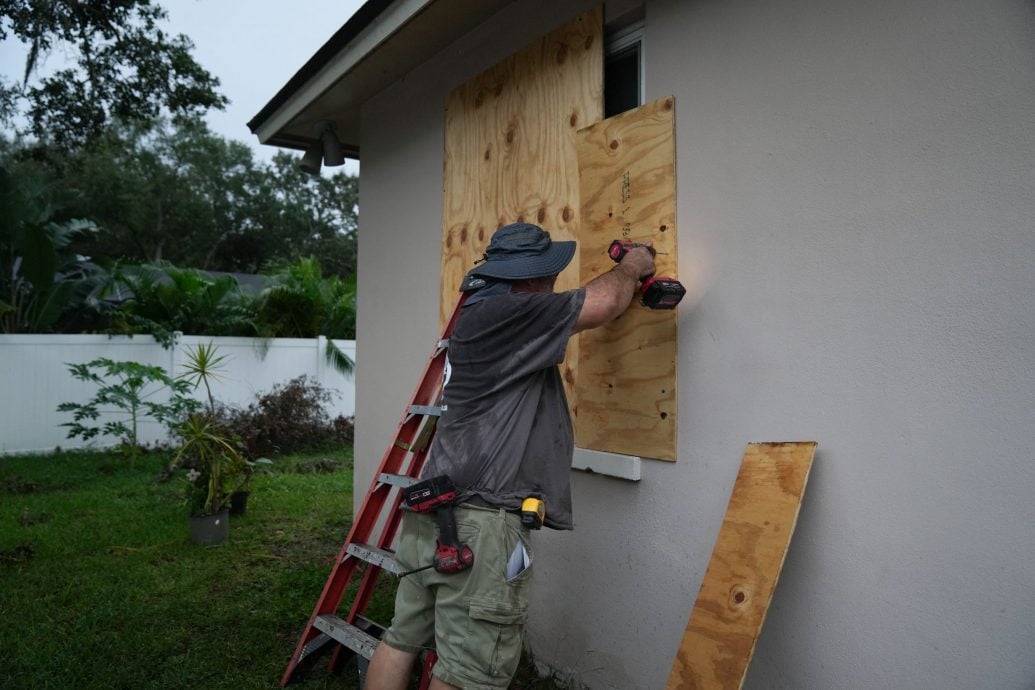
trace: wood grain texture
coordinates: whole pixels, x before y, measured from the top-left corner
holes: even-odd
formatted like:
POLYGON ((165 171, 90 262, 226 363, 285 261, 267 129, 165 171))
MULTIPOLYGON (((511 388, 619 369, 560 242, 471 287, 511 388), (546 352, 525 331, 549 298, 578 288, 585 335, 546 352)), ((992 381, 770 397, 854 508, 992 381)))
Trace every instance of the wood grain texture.
POLYGON ((817 444, 813 442, 792 443, 754 443, 747 446, 716 543, 667 685, 668 690, 727 688, 741 687, 782 567, 795 525, 817 444))
MULTIPOLYGON (((658 275, 677 277, 674 98, 668 97, 587 127, 578 133, 578 152, 582 222, 579 238, 580 272, 584 283, 614 266, 606 250, 614 238, 652 243, 659 253, 656 259, 658 275)), ((576 446, 642 457, 674 461, 676 457, 677 395, 677 310, 650 310, 637 303, 618 319, 603 327, 581 333, 575 411, 576 446)))
MULTIPOLYGON (((602 10, 583 15, 450 92, 446 109, 442 271, 442 315, 447 316, 463 276, 481 256, 495 229, 510 222, 525 221, 541 224, 556 239, 575 239, 579 236, 578 169, 575 146, 577 129, 602 118, 602 10)), ((558 290, 576 286, 579 274, 576 260, 561 276, 558 290)))
MULTIPOLYGON (((575 143, 577 130, 603 118, 603 9, 600 5, 455 89, 448 97, 445 124, 444 192, 440 322, 447 318, 464 275, 480 259, 495 229, 508 223, 524 221, 540 224, 556 240, 578 239, 580 232, 578 169, 575 143)), ((563 370, 569 402, 574 400, 575 371, 578 360, 577 341, 572 338, 563 370)), ((558 291, 579 287, 578 253, 566 270, 560 274, 556 286, 558 291)))

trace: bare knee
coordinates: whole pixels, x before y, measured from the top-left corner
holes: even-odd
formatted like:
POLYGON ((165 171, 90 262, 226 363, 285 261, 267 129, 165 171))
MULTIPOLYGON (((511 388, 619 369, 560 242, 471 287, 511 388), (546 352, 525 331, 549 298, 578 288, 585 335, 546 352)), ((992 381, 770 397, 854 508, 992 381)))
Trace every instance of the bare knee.
POLYGON ((417 654, 396 649, 382 642, 378 645, 372 657, 366 676, 364 686, 365 690, 405 690, 408 686, 413 664, 416 659, 417 654))
POLYGON ((451 685, 442 681, 433 675, 429 686, 429 690, 459 690, 457 686, 451 685))

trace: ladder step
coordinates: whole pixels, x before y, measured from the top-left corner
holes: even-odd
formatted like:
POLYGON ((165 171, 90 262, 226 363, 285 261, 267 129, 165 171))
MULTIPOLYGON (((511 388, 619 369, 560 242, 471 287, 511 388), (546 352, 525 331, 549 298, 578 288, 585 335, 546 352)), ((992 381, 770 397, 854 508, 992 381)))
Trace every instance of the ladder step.
POLYGON ((413 415, 440 416, 445 408, 438 406, 411 405, 409 409, 409 414, 413 415))
POLYGON ((417 482, 417 478, 406 475, 402 475, 385 473, 381 473, 378 478, 378 482, 381 484, 401 487, 406 488, 417 482))
POLYGON ((378 643, 377 639, 360 628, 348 623, 337 615, 325 614, 316 617, 313 626, 328 636, 364 658, 370 660, 378 643))
POLYGON ((354 543, 350 543, 346 549, 347 553, 357 558, 380 568, 395 575, 399 575, 405 572, 394 557, 394 553, 390 551, 369 545, 354 543))

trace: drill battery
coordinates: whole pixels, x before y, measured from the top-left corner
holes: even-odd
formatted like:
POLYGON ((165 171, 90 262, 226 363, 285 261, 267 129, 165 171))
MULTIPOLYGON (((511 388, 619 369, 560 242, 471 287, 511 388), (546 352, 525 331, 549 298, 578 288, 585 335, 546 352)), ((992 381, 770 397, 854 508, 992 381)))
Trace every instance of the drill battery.
POLYGON ((456 498, 457 492, 454 484, 448 475, 440 475, 414 484, 406 489, 403 497, 408 507, 415 512, 430 512, 444 505, 451 505, 456 498))
POLYGON ((640 290, 640 303, 651 309, 675 309, 686 293, 686 289, 679 281, 671 278, 653 276, 645 280, 640 290))

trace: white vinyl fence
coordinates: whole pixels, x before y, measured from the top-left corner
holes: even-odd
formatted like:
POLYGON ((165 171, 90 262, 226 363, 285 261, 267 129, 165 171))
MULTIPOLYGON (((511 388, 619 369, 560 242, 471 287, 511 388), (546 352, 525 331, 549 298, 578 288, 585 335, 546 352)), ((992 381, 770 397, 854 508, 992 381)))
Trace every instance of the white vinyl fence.
MULTIPOLYGON (((161 366, 171 376, 182 375, 188 349, 211 342, 226 359, 218 381, 213 382, 213 395, 218 402, 243 407, 254 401, 257 395, 305 374, 332 392, 333 399, 328 408, 330 416, 353 416, 355 408, 354 381, 336 371, 325 359, 326 338, 309 339, 281 338, 265 341, 249 338, 179 336, 173 348, 163 349, 151 336, 55 335, 0 335, 0 455, 28 452, 48 452, 58 447, 72 448, 112 446, 117 440, 109 436, 97 436, 87 445, 80 439, 67 439, 67 428, 59 425, 71 421, 71 413, 58 413, 57 406, 64 402, 85 403, 93 397, 98 387, 72 378, 67 363, 84 363, 100 358, 161 366)), ((139 427, 138 438, 148 444, 166 440, 166 428, 147 419, 139 427)), ((355 341, 335 340, 335 344, 355 361, 355 341)), ((98 426, 108 419, 124 418, 113 410, 102 413, 98 426)), ((200 400, 204 400, 204 390, 197 390, 194 395, 200 400)))

